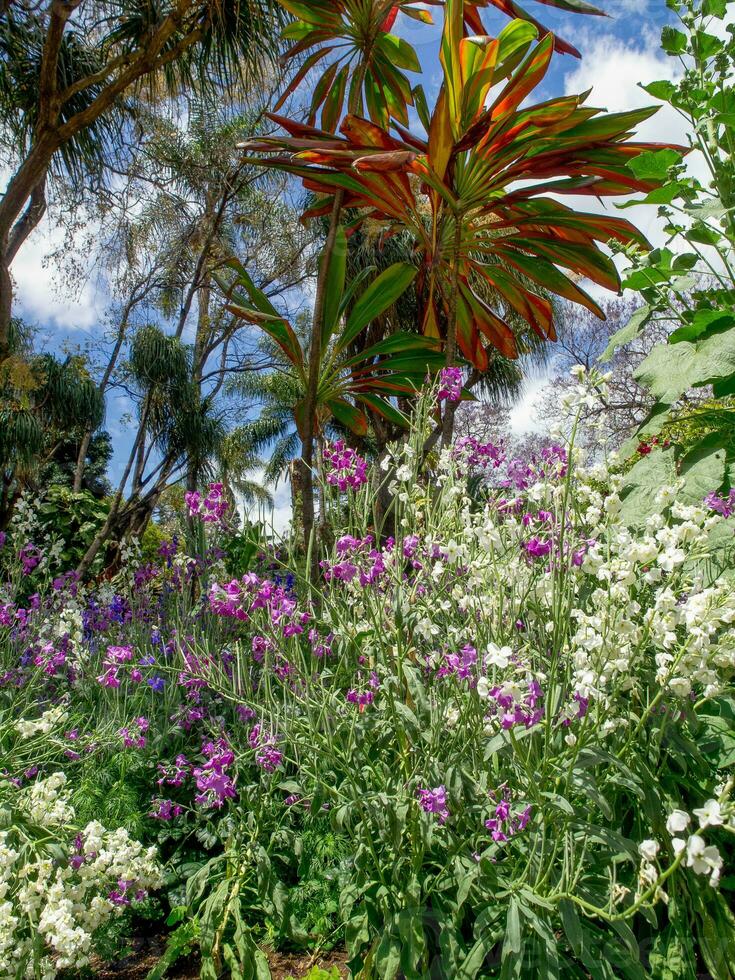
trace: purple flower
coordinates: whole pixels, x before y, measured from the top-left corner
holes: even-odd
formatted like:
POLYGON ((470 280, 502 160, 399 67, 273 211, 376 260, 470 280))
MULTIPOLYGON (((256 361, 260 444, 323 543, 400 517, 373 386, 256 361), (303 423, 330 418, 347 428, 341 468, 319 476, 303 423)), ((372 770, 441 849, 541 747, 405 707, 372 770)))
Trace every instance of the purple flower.
POLYGON ((446 791, 445 786, 441 785, 434 788, 417 788, 416 793, 421 808, 427 813, 434 814, 438 817, 439 823, 445 823, 449 816, 449 811, 447 806, 446 791))
POLYGON ((440 377, 441 385, 437 395, 440 401, 445 400, 456 402, 461 399, 462 385, 462 370, 458 367, 447 367, 441 370, 440 377))
POLYGON ((735 487, 729 491, 728 497, 724 498, 713 491, 706 495, 704 499, 704 504, 711 510, 728 519, 735 511, 735 487))
POLYGON ((352 449, 346 446, 341 439, 324 448, 323 457, 327 483, 338 488, 341 493, 350 489, 355 489, 368 482, 367 465, 365 459, 361 457, 352 449))
POLYGON ((535 536, 524 544, 524 547, 527 553, 534 558, 539 558, 544 557, 550 553, 552 549, 552 543, 549 541, 543 541, 535 536))
POLYGON ((148 679, 147 683, 150 688, 154 691, 158 693, 162 692, 165 687, 165 680, 161 677, 158 674, 153 677, 148 679))

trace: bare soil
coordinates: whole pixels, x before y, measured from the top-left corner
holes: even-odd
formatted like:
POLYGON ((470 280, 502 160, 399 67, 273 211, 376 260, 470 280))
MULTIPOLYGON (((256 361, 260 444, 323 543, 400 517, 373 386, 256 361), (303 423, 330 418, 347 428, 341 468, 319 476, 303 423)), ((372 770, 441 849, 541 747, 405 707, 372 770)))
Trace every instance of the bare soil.
MULTIPOLYGON (((132 952, 118 961, 110 963, 93 962, 94 976, 100 980, 144 980, 165 950, 166 935, 139 936, 131 940, 132 952)), ((314 956, 308 953, 282 953, 265 950, 274 980, 285 980, 288 976, 301 980, 314 965, 328 970, 336 966, 343 978, 349 977, 346 965, 347 955, 342 949, 314 956)), ((168 971, 167 976, 173 980, 195 980, 200 976, 198 955, 184 957, 168 971)))

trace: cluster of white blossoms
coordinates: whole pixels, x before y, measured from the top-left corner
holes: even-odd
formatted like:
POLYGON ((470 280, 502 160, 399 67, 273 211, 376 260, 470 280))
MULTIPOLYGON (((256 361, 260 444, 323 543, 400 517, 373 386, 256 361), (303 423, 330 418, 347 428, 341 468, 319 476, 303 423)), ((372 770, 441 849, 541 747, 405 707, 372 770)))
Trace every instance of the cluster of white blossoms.
POLYGON ((18 795, 18 806, 25 811, 33 823, 46 827, 59 827, 73 823, 75 815, 74 811, 68 800, 66 789, 67 778, 65 773, 59 771, 45 778, 37 779, 18 795))
POLYGON ((15 725, 17 733, 26 739, 37 734, 48 734, 58 728, 67 720, 68 716, 66 709, 64 705, 57 705, 44 711, 38 719, 20 719, 15 725))
POLYGON ((66 779, 60 772, 19 791, 12 804, 24 819, 0 834, 0 977, 22 976, 50 980, 63 970, 80 970, 89 964, 95 932, 131 902, 144 900, 149 890, 160 886, 162 879, 155 848, 146 849, 122 828, 110 832, 94 820, 78 833, 68 826, 75 816, 65 791, 66 779), (30 832, 25 820, 33 824, 56 828, 52 849, 34 844, 39 835, 30 832))
MULTIPOLYGON (((710 798, 699 808, 694 808, 692 812, 700 827, 692 833, 688 833, 693 819, 687 811, 675 808, 667 817, 666 828, 670 836, 671 849, 676 861, 683 864, 695 874, 707 877, 713 888, 718 885, 723 865, 723 859, 717 847, 707 843, 701 833, 712 827, 727 827, 731 832, 735 832, 735 809, 728 797, 734 783, 732 777, 725 786, 719 787, 720 795, 718 799, 710 798)), ((667 896, 658 882, 662 875, 659 857, 661 846, 656 839, 648 839, 641 842, 638 849, 642 860, 639 875, 639 892, 655 887, 655 898, 667 901, 667 896)))
POLYGON ((575 666, 578 692, 606 701, 613 687, 624 690, 636 687, 636 672, 653 650, 657 682, 677 698, 687 698, 696 687, 708 698, 721 691, 723 676, 735 666, 735 652, 730 626, 735 619, 735 593, 729 583, 719 582, 705 586, 699 575, 683 574, 683 565, 706 553, 709 531, 725 518, 707 514, 704 508, 671 501, 669 493, 659 494, 659 506, 669 508, 669 515, 657 514, 650 518, 642 532, 634 532, 616 521, 616 507, 608 504, 615 494, 605 497, 581 484, 579 495, 589 503, 585 519, 600 526, 590 528, 592 537, 580 566, 583 573, 598 583, 584 607, 571 610, 576 626, 570 653, 575 666))

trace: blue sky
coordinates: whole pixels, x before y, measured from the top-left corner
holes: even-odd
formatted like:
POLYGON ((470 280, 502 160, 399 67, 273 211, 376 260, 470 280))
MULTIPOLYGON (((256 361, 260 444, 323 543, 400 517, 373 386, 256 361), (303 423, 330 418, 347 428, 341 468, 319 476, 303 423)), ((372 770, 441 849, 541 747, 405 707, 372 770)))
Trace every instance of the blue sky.
MULTIPOLYGON (((663 0, 598 0, 608 17, 577 16, 549 8, 533 0, 522 0, 522 5, 540 21, 580 49, 582 61, 567 55, 557 55, 542 86, 534 92, 534 101, 593 88, 589 103, 617 112, 653 102, 637 83, 675 77, 679 66, 659 50, 660 29, 673 18, 663 0)), ((92 254, 80 241, 78 259, 87 274, 72 289, 49 255, 62 244, 63 234, 46 220, 21 250, 13 270, 17 286, 16 311, 38 327, 49 349, 84 346, 102 331, 109 302, 105 281, 96 273, 92 254)), ((431 105, 441 80, 438 52, 441 17, 434 28, 400 17, 394 29, 413 44, 422 64, 424 85, 431 105)), ((684 133, 680 119, 667 108, 642 125, 640 136, 650 140, 683 141, 684 133)), ((108 405, 107 425, 117 449, 111 477, 120 472, 128 436, 122 415, 128 406, 118 401, 108 405)), ((514 412, 514 426, 519 432, 533 423, 533 395, 543 379, 531 379, 526 396, 514 412)), ((634 208, 625 213, 655 241, 659 235, 653 209, 634 208)), ((503 26, 508 20, 494 11, 484 15, 490 34, 503 26)))

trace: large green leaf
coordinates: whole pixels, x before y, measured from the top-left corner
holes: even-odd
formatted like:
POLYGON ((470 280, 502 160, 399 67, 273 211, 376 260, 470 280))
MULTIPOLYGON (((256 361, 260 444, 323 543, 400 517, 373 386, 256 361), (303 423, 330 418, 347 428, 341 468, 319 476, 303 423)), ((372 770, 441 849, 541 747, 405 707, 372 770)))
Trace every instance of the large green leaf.
POLYGON ((368 425, 367 419, 364 413, 359 409, 344 399, 339 398, 327 401, 326 405, 337 420, 348 428, 355 434, 359 436, 363 436, 367 433, 368 425))
POLYGON ((728 440, 719 432, 712 432, 699 441, 683 458, 680 468, 680 475, 685 482, 679 496, 686 503, 700 503, 709 492, 720 490, 725 480, 728 440))
POLYGON ((612 335, 605 350, 599 359, 602 363, 609 361, 618 349, 631 341, 641 334, 649 320, 652 312, 651 307, 647 304, 637 309, 623 327, 612 335))
POLYGON ((621 519, 626 523, 633 526, 644 524, 648 517, 660 510, 655 499, 661 487, 674 485, 677 475, 673 449, 661 450, 657 449, 639 460, 626 475, 624 486, 626 493, 621 510, 621 519))
POLYGON ((392 306, 414 280, 417 274, 417 268, 407 263, 395 263, 378 276, 356 301, 337 346, 340 351, 346 349, 369 323, 392 306))
POLYGON ((735 371, 735 329, 716 334, 694 343, 684 341, 673 345, 662 344, 655 347, 634 373, 634 377, 639 383, 648 388, 657 399, 673 403, 689 388, 701 386, 732 375, 735 371))

